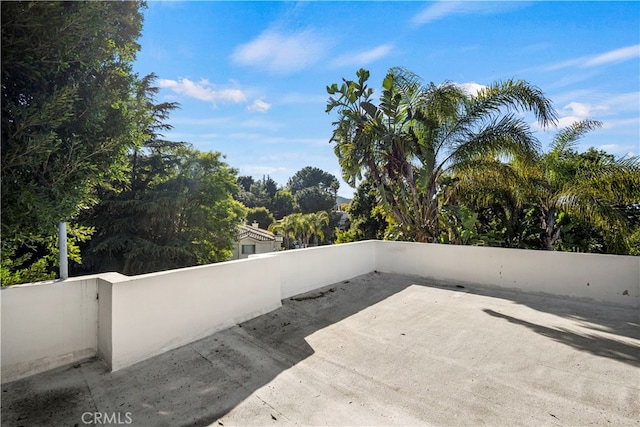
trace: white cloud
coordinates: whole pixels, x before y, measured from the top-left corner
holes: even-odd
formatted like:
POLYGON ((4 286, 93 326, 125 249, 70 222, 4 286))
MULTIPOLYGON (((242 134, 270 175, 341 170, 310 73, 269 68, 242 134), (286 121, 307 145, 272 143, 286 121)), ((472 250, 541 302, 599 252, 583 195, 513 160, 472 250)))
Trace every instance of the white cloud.
POLYGON ((446 16, 458 13, 462 13, 464 7, 464 3, 458 2, 447 2, 441 1, 429 6, 413 17, 411 21, 415 24, 426 24, 442 18, 446 16))
POLYGON ((332 61, 332 66, 339 67, 353 65, 359 66, 369 64, 378 60, 389 54, 392 50, 394 46, 391 44, 384 44, 365 51, 348 53, 337 58, 336 60, 332 61))
POLYGON ((247 107, 247 110, 256 112, 260 112, 262 113, 266 112, 271 108, 271 104, 268 103, 260 99, 256 99, 252 104, 247 107))
POLYGON ((563 61, 542 67, 543 71, 552 71, 570 67, 588 68, 625 61, 640 57, 640 44, 625 47, 594 55, 584 56, 563 61))
POLYGON ((593 105, 574 101, 569 103, 562 108, 561 114, 569 115, 571 116, 578 117, 581 119, 590 118, 599 113, 606 112, 610 108, 606 105, 593 105))
POLYGON ((178 94, 204 101, 210 102, 214 104, 231 102, 232 103, 242 103, 246 102, 246 95, 242 90, 235 88, 228 88, 218 89, 206 79, 202 79, 197 83, 186 78, 180 80, 158 79, 158 85, 162 88, 167 88, 178 94))
POLYGON ((411 21, 414 25, 420 25, 427 24, 446 17, 455 15, 478 14, 488 15, 508 12, 515 9, 528 6, 525 2, 487 2, 465 1, 458 2, 454 1, 441 1, 427 7, 413 17, 411 21))
POLYGON ((475 96, 480 91, 487 88, 489 86, 479 84, 474 82, 469 82, 460 84, 456 83, 456 85, 462 89, 467 93, 470 95, 475 96))
POLYGON ((611 63, 619 62, 640 57, 640 43, 639 45, 630 46, 610 51, 593 57, 587 60, 582 66, 589 67, 596 66, 611 63))
POLYGON ((254 40, 236 48, 231 58, 236 64, 258 67, 277 74, 286 74, 298 71, 308 67, 319 61, 325 55, 327 48, 330 44, 330 40, 310 29, 295 33, 287 34, 274 30, 266 30, 254 40))

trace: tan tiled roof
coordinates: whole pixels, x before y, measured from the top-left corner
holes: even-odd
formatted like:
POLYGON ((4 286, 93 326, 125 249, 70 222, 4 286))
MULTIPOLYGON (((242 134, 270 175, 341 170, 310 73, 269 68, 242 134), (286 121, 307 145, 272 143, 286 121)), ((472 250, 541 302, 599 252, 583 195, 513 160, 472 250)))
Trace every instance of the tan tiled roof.
POLYGON ((275 241, 275 235, 269 231, 255 227, 247 225, 242 225, 239 230, 238 237, 239 240, 248 237, 261 241, 275 241))

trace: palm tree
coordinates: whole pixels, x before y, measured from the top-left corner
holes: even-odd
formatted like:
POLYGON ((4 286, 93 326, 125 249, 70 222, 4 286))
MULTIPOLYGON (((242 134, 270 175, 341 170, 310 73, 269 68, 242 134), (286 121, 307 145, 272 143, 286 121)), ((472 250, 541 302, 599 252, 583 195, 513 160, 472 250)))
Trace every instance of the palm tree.
POLYGON ((329 214, 325 211, 319 211, 319 212, 307 214, 309 220, 310 230, 310 234, 315 237, 315 244, 319 246, 320 240, 324 239, 324 226, 329 225, 329 214))
POLYGON ((363 171, 369 175, 377 188, 381 203, 398 224, 403 238, 424 242, 436 242, 438 237, 438 192, 442 179, 454 168, 465 163, 476 162, 480 154, 534 156, 539 145, 522 117, 516 116, 514 112, 531 111, 543 127, 556 122, 556 114, 549 101, 539 89, 523 81, 508 80, 496 83, 471 96, 460 86, 449 82, 436 86, 432 83, 425 86, 415 74, 401 68, 391 68, 385 78, 378 106, 372 100, 373 90, 367 86, 369 72, 361 68, 357 73, 358 81, 344 81, 340 87, 336 84, 326 87, 329 94, 339 96, 329 98, 326 112, 337 109, 338 115, 331 141, 336 143, 334 150, 339 160, 345 181, 355 187, 356 181, 362 179, 363 171))
POLYGON ((284 244, 285 249, 289 249, 291 244, 290 239, 295 239, 297 227, 295 223, 295 218, 290 215, 284 217, 279 221, 276 222, 269 225, 268 230, 273 233, 279 235, 283 236, 284 244))
POLYGON ((563 227, 558 219, 561 211, 591 223, 602 231, 611 248, 616 251, 624 247, 624 240, 628 223, 625 208, 630 205, 640 203, 640 159, 636 157, 628 157, 617 159, 610 155, 593 150, 579 155, 574 149, 579 139, 586 133, 601 125, 600 121, 584 120, 573 124, 559 132, 553 140, 550 151, 540 158, 534 181, 537 196, 540 206, 540 224, 545 233, 544 240, 546 249, 553 250, 556 242, 560 238, 563 227))
POLYGON ((291 215, 295 220, 295 226, 297 239, 301 248, 306 248, 308 245, 310 234, 310 228, 311 228, 308 216, 305 214, 300 213, 296 213, 291 215))
POLYGON ((531 159, 515 158, 508 162, 490 155, 480 156, 473 162, 465 162, 452 169, 452 175, 448 178, 443 192, 445 196, 443 206, 467 206, 482 214, 485 237, 489 244, 515 248, 531 247, 531 229, 535 222, 531 217, 536 202, 529 176, 535 166, 535 158, 531 159))
POLYGON ((607 244, 609 252, 625 252, 627 244, 625 240, 628 235, 629 220, 626 208, 640 202, 640 162, 637 156, 616 159, 611 155, 591 149, 585 153, 576 153, 575 148, 580 138, 592 130, 600 127, 603 123, 592 120, 584 120, 575 123, 557 133, 548 152, 535 157, 533 161, 527 162, 516 159, 507 164, 495 159, 484 159, 487 163, 491 161, 500 164, 490 168, 469 168, 456 170, 454 193, 476 208, 497 207, 504 212, 504 227, 514 235, 518 225, 522 226, 525 209, 534 207, 537 212, 537 225, 542 237, 542 247, 552 251, 562 237, 566 222, 562 220, 566 215, 594 226, 602 233, 607 244))

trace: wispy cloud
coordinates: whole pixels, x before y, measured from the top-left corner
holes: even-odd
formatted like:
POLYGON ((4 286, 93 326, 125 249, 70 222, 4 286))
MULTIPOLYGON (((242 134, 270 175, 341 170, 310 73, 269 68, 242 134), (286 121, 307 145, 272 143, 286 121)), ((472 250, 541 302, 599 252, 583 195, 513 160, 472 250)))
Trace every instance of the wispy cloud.
POLYGON ((235 88, 225 88, 219 89, 214 85, 210 83, 207 79, 201 79, 198 83, 185 78, 179 80, 161 79, 158 80, 159 87, 169 89, 178 94, 204 101, 210 102, 216 105, 219 103, 243 103, 247 101, 247 97, 242 90, 235 88))
POLYGON ((264 113, 268 111, 271 107, 271 104, 268 103, 260 99, 256 99, 252 104, 247 107, 247 110, 251 111, 264 113))
MULTIPOLYGON (((559 118, 557 127, 562 128, 566 127, 577 121, 588 119, 594 119, 603 121, 603 128, 610 129, 623 127, 631 125, 637 125, 640 112, 640 92, 632 92, 617 94, 605 93, 597 91, 576 91, 558 95, 558 98, 562 100, 562 107, 558 109, 559 118), (621 119, 611 120, 607 119, 613 117, 622 117, 621 119)), ((539 125, 533 124, 535 128, 540 129, 539 125)), ((637 132, 637 126, 634 131, 637 132)))
POLYGON ((340 56, 333 61, 331 65, 335 67, 340 67, 354 65, 358 66, 372 63, 388 55, 394 48, 393 44, 383 44, 368 50, 357 52, 351 52, 340 56))
POLYGON ((522 2, 488 2, 466 1, 457 2, 455 1, 441 1, 427 7, 421 11, 412 18, 411 23, 418 26, 426 24, 451 16, 459 15, 478 14, 488 15, 492 14, 505 13, 521 7, 526 7, 528 3, 522 2))
POLYGON ((236 48, 230 59, 237 64, 261 68, 269 72, 279 74, 287 74, 302 70, 314 64, 324 57, 330 43, 329 39, 311 29, 307 29, 298 32, 288 33, 275 30, 266 30, 255 39, 236 48))
POLYGON ((640 44, 617 49, 594 55, 584 56, 563 61, 541 67, 545 71, 552 71, 571 67, 588 68, 622 62, 640 57, 640 44))
POLYGON ((620 62, 640 57, 640 44, 630 46, 614 50, 598 55, 587 60, 584 65, 586 67, 590 67, 612 63, 620 62))
POLYGON ((600 105, 596 105, 573 101, 564 106, 559 112, 558 128, 565 128, 578 121, 586 119, 592 119, 602 114, 606 114, 609 109, 607 105, 602 104, 600 105))
POLYGON ((412 23, 419 25, 426 24, 443 18, 449 15, 463 13, 465 7, 465 3, 459 2, 439 2, 429 6, 413 17, 412 23))

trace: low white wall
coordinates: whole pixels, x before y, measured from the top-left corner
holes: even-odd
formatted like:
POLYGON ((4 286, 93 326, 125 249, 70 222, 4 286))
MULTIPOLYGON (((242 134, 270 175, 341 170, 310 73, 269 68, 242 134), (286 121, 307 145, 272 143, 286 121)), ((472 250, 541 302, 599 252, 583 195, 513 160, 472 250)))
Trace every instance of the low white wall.
POLYGON ((361 242, 288 251, 255 256, 249 259, 130 277, 112 273, 74 278, 61 282, 14 286, 0 290, 2 383, 100 354, 116 370, 207 336, 217 331, 278 308, 283 299, 376 270, 392 273, 414 275, 438 281, 484 285, 582 298, 640 308, 640 257, 584 254, 380 241, 361 242))
POLYGON ((286 298, 373 271, 375 267, 375 240, 351 243, 284 251, 268 256, 274 256, 279 259, 281 298, 286 298))
POLYGON ((130 277, 111 284, 111 302, 113 313, 111 320, 111 370, 117 370, 209 335, 217 331, 281 307, 279 267, 277 259, 267 257, 250 260, 242 260, 130 277))
POLYGON ((528 292, 539 292, 578 298, 588 298, 598 301, 636 307, 640 307, 640 257, 527 250, 382 241, 377 243, 376 261, 377 269, 384 272, 415 275, 436 280, 516 289, 528 292))
POLYGON ((1 322, 1 363, 2 382, 10 381, 90 357, 95 356, 97 348, 98 308, 96 276, 86 276, 61 282, 47 282, 9 287, 0 290, 1 322))

